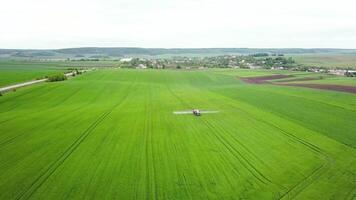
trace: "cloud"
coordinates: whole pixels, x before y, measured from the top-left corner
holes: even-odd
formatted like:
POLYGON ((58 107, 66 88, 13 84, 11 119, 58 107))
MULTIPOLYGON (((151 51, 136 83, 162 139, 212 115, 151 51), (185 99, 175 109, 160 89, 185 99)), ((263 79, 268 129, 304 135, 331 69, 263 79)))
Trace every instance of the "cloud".
POLYGON ((81 46, 116 46, 171 47, 309 47, 356 48, 356 20, 356 12, 352 12, 356 4, 350 0, 327 1, 315 0, 302 0, 298 1, 280 0, 261 1, 255 0, 246 1, 236 0, 222 0, 218 1, 204 0, 191 1, 185 0, 89 0, 78 0, 74 1, 66 0, 59 1, 39 0, 0 0, 1 5, 0 10, 1 27, 0 36, 0 48, 59 48, 81 46))

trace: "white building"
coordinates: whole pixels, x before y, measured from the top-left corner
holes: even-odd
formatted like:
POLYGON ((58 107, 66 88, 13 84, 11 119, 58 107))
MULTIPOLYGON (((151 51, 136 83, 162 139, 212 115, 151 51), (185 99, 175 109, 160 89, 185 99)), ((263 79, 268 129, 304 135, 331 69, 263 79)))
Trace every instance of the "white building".
POLYGON ((146 69, 147 67, 147 66, 143 64, 139 64, 137 68, 140 69, 146 69))
POLYGON ((124 58, 120 59, 120 62, 129 62, 133 59, 131 58, 124 58))

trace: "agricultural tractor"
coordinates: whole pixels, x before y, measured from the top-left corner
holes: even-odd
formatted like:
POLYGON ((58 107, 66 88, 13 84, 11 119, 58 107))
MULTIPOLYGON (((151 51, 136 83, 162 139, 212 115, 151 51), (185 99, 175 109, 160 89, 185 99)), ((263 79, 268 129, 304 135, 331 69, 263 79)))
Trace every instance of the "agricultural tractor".
POLYGON ((196 116, 200 116, 201 114, 200 110, 196 109, 193 109, 193 114, 196 116))

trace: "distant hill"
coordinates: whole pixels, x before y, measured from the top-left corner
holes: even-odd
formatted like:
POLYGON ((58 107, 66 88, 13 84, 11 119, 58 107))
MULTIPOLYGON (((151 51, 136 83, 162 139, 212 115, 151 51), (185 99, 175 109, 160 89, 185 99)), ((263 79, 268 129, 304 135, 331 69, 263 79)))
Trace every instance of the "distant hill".
POLYGON ((240 54, 272 53, 285 54, 299 54, 322 53, 331 53, 356 54, 356 49, 313 49, 291 48, 281 48, 283 49, 267 48, 263 49, 259 48, 173 48, 169 49, 161 48, 145 48, 123 47, 106 48, 92 47, 85 47, 81 48, 52 49, 41 50, 23 49, 0 49, 0 58, 60 58, 101 57, 105 58, 110 57, 127 57, 134 56, 138 57, 153 56, 155 57, 160 56, 202 56, 217 55, 240 54))

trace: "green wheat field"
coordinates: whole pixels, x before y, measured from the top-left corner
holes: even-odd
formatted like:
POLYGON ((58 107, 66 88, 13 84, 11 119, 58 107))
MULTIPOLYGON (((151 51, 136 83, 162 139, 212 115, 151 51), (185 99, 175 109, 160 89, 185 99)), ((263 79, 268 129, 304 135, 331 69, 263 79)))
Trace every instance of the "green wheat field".
MULTIPOLYGON (((236 77, 272 74, 268 71, 190 70, 150 70, 102 69, 89 72, 63 82, 43 83, 11 92, 0 97, 0 199, 153 199, 158 200, 185 199, 356 199, 356 95, 349 93, 265 84, 246 84, 236 77), (198 117, 192 115, 174 115, 174 111, 195 109, 220 111, 198 117)), ((10 82, 4 79, 3 84, 10 82)))

